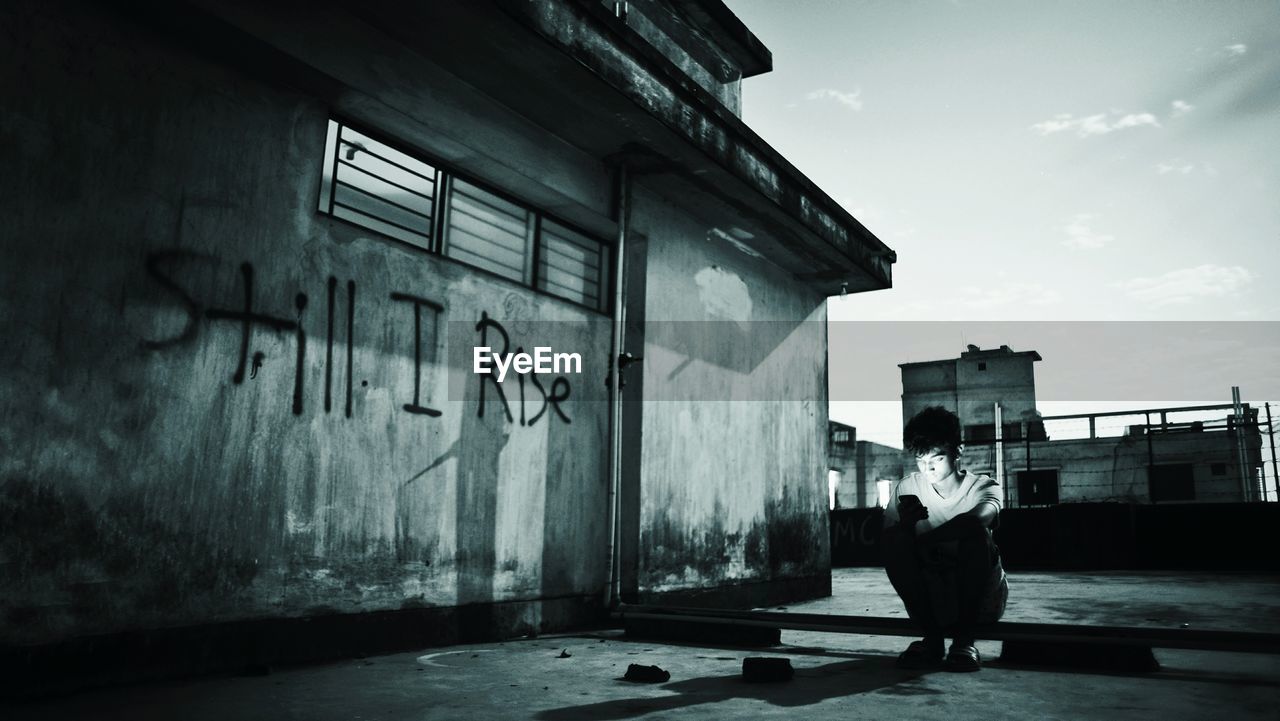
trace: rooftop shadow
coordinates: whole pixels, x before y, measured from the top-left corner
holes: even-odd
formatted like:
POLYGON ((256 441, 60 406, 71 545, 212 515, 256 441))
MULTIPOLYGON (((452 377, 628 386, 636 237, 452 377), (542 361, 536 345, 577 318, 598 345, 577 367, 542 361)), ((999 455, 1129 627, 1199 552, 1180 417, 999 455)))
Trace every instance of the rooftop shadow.
POLYGON ((936 694, 942 692, 914 685, 923 672, 896 669, 893 657, 838 662, 815 667, 797 668, 795 678, 788 683, 746 683, 739 674, 703 677, 662 684, 657 688, 675 693, 669 696, 644 696, 545 710, 534 717, 544 721, 573 721, 581 719, 623 719, 660 711, 669 711, 738 698, 761 700, 780 707, 799 707, 814 704, 828 699, 881 690, 898 696, 936 694))

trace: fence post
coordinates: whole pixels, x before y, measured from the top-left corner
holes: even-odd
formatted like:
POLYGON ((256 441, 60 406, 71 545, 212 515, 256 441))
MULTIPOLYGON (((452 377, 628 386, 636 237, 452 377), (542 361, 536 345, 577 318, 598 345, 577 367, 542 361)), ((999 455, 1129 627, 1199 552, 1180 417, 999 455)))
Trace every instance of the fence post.
POLYGON ((1277 470, 1276 448, 1275 445, 1274 428, 1272 424, 1272 418, 1269 401, 1265 404, 1267 419, 1268 434, 1272 458, 1273 474, 1273 479, 1277 494, 1277 501, 1280 501, 1280 474, 1277 470))
POLYGON ((1243 429, 1246 422, 1239 386, 1232 386, 1233 411, 1234 425, 1232 437, 1234 441, 1236 462, 1241 487, 1242 501, 1246 502, 1250 501, 1248 467, 1245 453, 1243 449, 1244 439, 1243 429))
MULTIPOLYGON (((1030 472, 1032 468, 1031 438, 1030 426, 1028 423, 1028 432, 1026 433, 1025 452, 1025 467, 1028 479, 1031 478, 1030 472)), ((1019 506, 1021 505, 1021 488, 1019 488, 1019 492, 1017 498, 1019 506)))
POLYGON ((1156 504, 1156 498, 1155 485, 1153 475, 1154 459, 1152 434, 1150 412, 1144 414, 1145 421, 1144 434, 1146 436, 1148 461, 1147 466, 1147 476, 1149 497, 1152 504, 1156 504))

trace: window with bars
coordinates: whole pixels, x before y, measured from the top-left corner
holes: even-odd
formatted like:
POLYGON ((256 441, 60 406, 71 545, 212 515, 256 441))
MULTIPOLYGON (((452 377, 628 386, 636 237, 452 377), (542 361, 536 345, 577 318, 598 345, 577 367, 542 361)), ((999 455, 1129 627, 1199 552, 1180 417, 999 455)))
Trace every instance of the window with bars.
POLYGON ((439 170, 430 165, 336 122, 330 120, 328 133, 320 203, 321 211, 427 250, 431 248, 435 197, 440 178, 439 170))
POLYGON ((531 280, 532 251, 536 226, 533 213, 518 205, 463 180, 455 178, 450 182, 447 231, 442 251, 445 255, 521 283, 529 284, 531 280))
POLYGON ((609 247, 595 238, 414 155, 380 141, 339 122, 330 119, 318 210, 340 219, 598 311, 608 310, 609 247))
POLYGON ((608 249, 603 245, 582 234, 554 221, 544 220, 540 225, 542 243, 540 256, 538 285, 539 289, 584 305, 603 308, 604 289, 607 283, 608 249))

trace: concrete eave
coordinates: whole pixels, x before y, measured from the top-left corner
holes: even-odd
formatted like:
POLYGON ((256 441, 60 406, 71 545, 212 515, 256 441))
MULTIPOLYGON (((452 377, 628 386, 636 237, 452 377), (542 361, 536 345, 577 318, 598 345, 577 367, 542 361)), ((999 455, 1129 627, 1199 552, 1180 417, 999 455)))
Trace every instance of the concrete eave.
POLYGON ((781 267, 825 295, 890 288, 895 253, 750 129, 745 123, 599 3, 592 0, 403 3, 392 0, 369 0, 350 11, 577 148, 609 162, 627 161, 642 182, 703 216, 707 222, 781 267), (451 28, 447 34, 432 34, 433 28, 451 28))
POLYGON ((648 148, 678 163, 667 175, 681 176, 686 193, 696 197, 706 194, 718 195, 738 217, 749 216, 759 207, 763 232, 743 241, 825 294, 891 288, 891 266, 897 255, 761 138, 738 117, 595 1, 583 0, 535 5, 519 0, 494 0, 505 11, 584 67, 668 131, 667 137, 655 136, 648 148), (780 258, 786 252, 794 258, 780 258))
POLYGON ((670 4, 709 35, 740 64, 743 79, 772 71, 772 54, 759 38, 720 0, 667 0, 670 4))
MULTIPOLYGON (((229 59, 255 74, 268 73, 332 101, 348 93, 337 78, 316 66, 306 45, 311 37, 326 38, 328 58, 339 57, 345 49, 333 43, 335 30, 359 26, 379 33, 432 63, 586 155, 607 163, 627 162, 637 182, 683 208, 707 226, 709 235, 720 235, 766 258, 822 295, 890 288, 895 253, 751 130, 738 117, 596 0, 435 0, 426 3, 403 0, 341 0, 300 18, 295 8, 241 1, 190 0, 190 4, 143 3, 144 16, 164 28, 174 43, 196 44, 206 52, 229 59)), ((501 163, 503 147, 475 147, 476 155, 501 163)), ((376 60, 355 51, 343 61, 357 66, 376 60)), ((583 207, 581 215, 600 214, 608 209, 583 207)), ((587 218, 583 226, 604 231, 587 218)))

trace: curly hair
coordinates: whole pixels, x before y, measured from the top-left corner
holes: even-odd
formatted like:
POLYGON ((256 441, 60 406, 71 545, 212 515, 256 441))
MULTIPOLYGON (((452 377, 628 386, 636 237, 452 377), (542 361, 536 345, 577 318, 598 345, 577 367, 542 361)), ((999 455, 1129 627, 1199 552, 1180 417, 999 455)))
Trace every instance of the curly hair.
POLYGON ((934 449, 940 449, 952 456, 957 456, 961 443, 961 426, 958 416, 942 406, 931 406, 920 411, 908 421, 904 429, 903 443, 905 449, 916 454, 926 453, 934 449))

